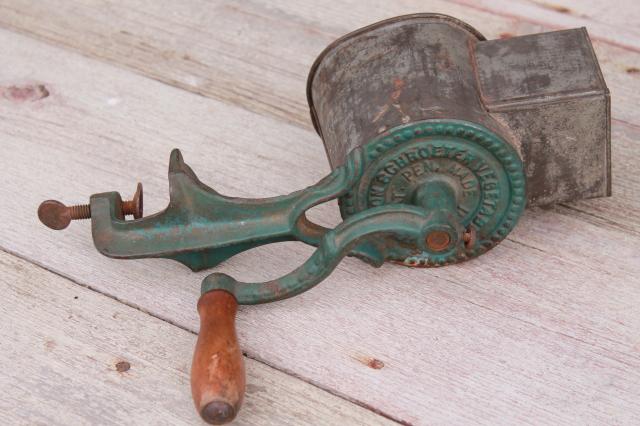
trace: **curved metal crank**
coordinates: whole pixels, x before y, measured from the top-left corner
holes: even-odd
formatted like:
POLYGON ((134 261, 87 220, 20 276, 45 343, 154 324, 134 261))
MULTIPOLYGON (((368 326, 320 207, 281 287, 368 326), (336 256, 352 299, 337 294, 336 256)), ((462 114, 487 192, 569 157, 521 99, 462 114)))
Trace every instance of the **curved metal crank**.
POLYGON ((325 233, 316 251, 303 265, 283 277, 263 283, 242 283, 225 274, 214 273, 206 277, 202 284, 202 295, 198 303, 200 318, 200 330, 192 364, 192 394, 197 410, 206 421, 215 424, 225 423, 234 418, 242 403, 245 385, 245 377, 242 354, 235 331, 235 318, 238 303, 243 304, 265 303, 294 296, 311 288, 327 277, 350 250, 359 244, 395 238, 412 241, 417 247, 425 249, 430 221, 437 212, 429 212, 422 208, 408 205, 387 205, 366 210, 351 216, 334 229, 325 233))
POLYGON ((206 277, 202 284, 202 294, 214 290, 224 290, 233 295, 239 304, 255 304, 271 302, 291 297, 310 289, 328 276, 345 256, 357 245, 366 242, 374 244, 379 241, 398 237, 415 241, 417 246, 426 249, 425 242, 428 225, 433 214, 419 207, 401 204, 381 206, 367 210, 350 217, 333 229, 324 234, 316 251, 304 264, 285 276, 264 283, 247 283, 239 282, 226 274, 214 273, 206 277))
POLYGON ((463 230, 455 215, 455 195, 446 179, 430 179, 415 196, 416 205, 392 204, 369 208, 351 215, 334 229, 323 228, 307 220, 304 213, 313 206, 343 196, 361 180, 364 159, 361 149, 355 149, 349 156, 344 166, 339 167, 315 185, 288 195, 263 199, 246 199, 226 197, 200 182, 177 149, 171 153, 169 169, 170 201, 166 209, 154 215, 129 221, 124 220, 125 214, 136 214, 142 212, 142 192, 140 186, 133 201, 123 202, 118 192, 110 192, 92 195, 90 205, 67 207, 53 200, 45 201, 39 210, 41 221, 55 229, 63 229, 71 219, 91 217, 93 238, 96 248, 105 255, 116 258, 167 258, 176 260, 195 270, 212 267, 244 250, 279 241, 297 240, 319 247, 304 264, 285 276, 263 283, 242 283, 225 274, 215 273, 204 278, 198 308, 201 324, 191 370, 192 395, 198 411, 204 419, 213 424, 225 423, 234 418, 243 400, 245 381, 242 353, 238 344, 234 325, 237 305, 265 303, 287 298, 308 290, 329 275, 346 255, 357 256, 375 266, 380 266, 385 260, 402 258, 407 254, 460 249, 463 230))

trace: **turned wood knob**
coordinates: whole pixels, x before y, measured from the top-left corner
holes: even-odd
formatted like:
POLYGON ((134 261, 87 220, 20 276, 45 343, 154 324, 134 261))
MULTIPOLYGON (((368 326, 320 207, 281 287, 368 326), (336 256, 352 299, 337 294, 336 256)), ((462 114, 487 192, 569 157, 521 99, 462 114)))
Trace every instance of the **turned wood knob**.
POLYGON ((197 410, 200 415, 207 423, 219 425, 227 423, 233 420, 237 414, 243 401, 246 381, 242 354, 237 341, 235 326, 235 318, 237 310, 237 302, 234 296, 224 290, 213 290, 202 295, 198 302, 198 310, 200 317, 200 330, 194 353, 191 374, 191 386, 193 399, 197 410))

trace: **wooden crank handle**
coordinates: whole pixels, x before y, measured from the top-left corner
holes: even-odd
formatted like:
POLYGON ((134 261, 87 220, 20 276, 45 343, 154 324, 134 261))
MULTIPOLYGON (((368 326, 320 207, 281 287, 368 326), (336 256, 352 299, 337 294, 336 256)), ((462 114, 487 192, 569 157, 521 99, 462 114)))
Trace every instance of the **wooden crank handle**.
POLYGON ((200 317, 200 329, 193 357, 191 373, 191 386, 193 399, 198 412, 207 423, 214 424, 224 424, 233 420, 238 412, 243 401, 246 380, 242 354, 237 339, 235 327, 235 318, 237 310, 237 302, 234 296, 223 290, 213 290, 203 294, 198 301, 198 310, 200 317))

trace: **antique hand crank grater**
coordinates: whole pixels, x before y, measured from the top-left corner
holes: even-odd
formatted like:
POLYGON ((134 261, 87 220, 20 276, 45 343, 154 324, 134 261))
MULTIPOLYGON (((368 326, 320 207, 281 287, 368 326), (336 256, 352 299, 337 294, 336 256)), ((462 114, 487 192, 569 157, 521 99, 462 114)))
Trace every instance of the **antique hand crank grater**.
POLYGON ((409 266, 442 266, 474 258, 498 244, 514 227, 525 207, 610 195, 610 98, 586 31, 578 29, 489 41, 468 25, 447 15, 417 14, 385 20, 349 34, 332 43, 313 64, 308 81, 308 98, 313 123, 324 143, 332 172, 314 186, 285 196, 263 199, 240 199, 223 196, 199 181, 178 150, 172 151, 169 166, 170 202, 166 210, 142 219, 142 193, 140 185, 133 201, 124 202, 116 191, 92 195, 90 205, 67 207, 56 201, 44 201, 37 212, 42 222, 55 229, 64 229, 71 219, 91 217, 94 244, 101 253, 116 258, 162 257, 176 260, 195 270, 209 268, 242 251, 272 242, 298 240, 318 247, 305 263, 286 276, 263 283, 241 283, 226 275, 215 272, 204 279, 198 309, 202 323, 192 365, 192 394, 199 413, 206 421, 217 425, 232 420, 241 406, 245 384, 242 355, 237 342, 234 323, 237 304, 256 304, 285 299, 307 290, 328 276, 345 255, 356 256, 376 267, 388 260, 409 266), (305 210, 337 197, 344 221, 334 229, 326 229, 307 220, 305 210), (124 220, 127 213, 136 219, 124 220))

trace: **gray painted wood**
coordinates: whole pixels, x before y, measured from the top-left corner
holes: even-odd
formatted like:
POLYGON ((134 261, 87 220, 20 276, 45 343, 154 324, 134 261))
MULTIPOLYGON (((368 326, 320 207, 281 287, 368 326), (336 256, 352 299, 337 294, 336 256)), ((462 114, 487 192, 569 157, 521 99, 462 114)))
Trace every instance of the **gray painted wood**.
MULTIPOLYGON (((3 367, 0 373, 0 423, 7 425, 133 425, 184 425, 201 423, 191 402, 189 384, 189 364, 196 337, 191 333, 70 281, 5 252, 0 252, 0 337, 3 349, 1 357, 3 367)), ((248 380, 244 406, 235 423, 239 425, 361 424, 382 425, 394 423, 365 409, 256 361, 245 358, 248 380)))
POLYGON ((634 0, 618 0, 613 3, 604 3, 599 0, 582 0, 578 1, 564 0, 454 0, 458 4, 468 7, 472 10, 478 10, 504 16, 508 18, 516 18, 539 23, 543 25, 557 29, 580 27, 584 26, 588 28, 593 37, 625 48, 636 52, 640 52, 640 30, 638 26, 640 19, 640 9, 634 0))
MULTIPOLYGON (((12 66, 0 68, 3 90, 0 112, 4 156, 0 159, 3 181, 0 196, 9 201, 0 212, 0 245, 77 281, 194 331, 198 327, 195 306, 201 274, 193 274, 172 263, 152 260, 120 262, 100 257, 91 246, 88 223, 73 224, 66 232, 56 234, 36 223, 35 208, 46 197, 78 202, 80 195, 115 189, 127 195, 140 178, 145 185, 147 212, 157 211, 166 203, 166 166, 169 150, 177 145, 204 182, 225 193, 243 196, 266 196, 288 192, 312 183, 328 170, 320 142, 310 130, 280 122, 281 116, 304 123, 304 74, 318 47, 346 27, 353 28, 401 8, 384 3, 374 7, 352 3, 337 9, 301 3, 262 5, 253 3, 196 11, 196 7, 173 14, 151 11, 131 3, 102 10, 93 5, 45 9, 24 4, 3 9, 2 25, 80 50, 83 56, 7 32, 0 32, 5 60, 12 66), (210 100, 133 74, 122 67, 215 98, 210 100), (107 22, 124 26, 136 39, 123 44, 107 22), (25 100, 7 87, 33 87, 25 100), (115 61, 116 67, 89 60, 86 56, 115 61), (181 65, 185 54, 204 65, 181 65), (38 99, 43 84, 50 96, 38 99), (245 50, 229 48, 238 39, 245 50)), ((476 261, 443 269, 412 270, 390 265, 377 270, 348 258, 326 282, 309 292, 285 302, 241 309, 238 318, 241 343, 250 356, 403 421, 414 423, 517 423, 572 424, 576 422, 634 424, 640 420, 637 396, 640 392, 639 330, 638 181, 636 172, 638 128, 616 121, 613 136, 614 197, 548 210, 529 211, 508 241, 476 261)), ((294 244, 283 244, 242 254, 219 269, 242 279, 260 280, 283 273, 302 262, 311 250, 294 244)), ((635 94, 622 92, 631 74, 616 72, 617 62, 638 59, 606 44, 607 82, 616 86, 623 107, 635 94)), ((482 28, 481 18, 496 32, 514 28, 506 19, 455 8, 450 12, 482 28)), ((339 221, 335 206, 318 208, 313 218, 326 224, 339 221)), ((636 120, 638 114, 619 106, 625 120, 636 120)))
MULTIPOLYGON (((400 2, 346 0, 337 5, 331 0, 254 0, 239 2, 228 0, 196 0, 177 5, 169 0, 127 2, 78 0, 71 1, 53 0, 34 2, 27 0, 0 0, 0 25, 79 51, 86 55, 119 64, 137 72, 196 93, 220 99, 306 127, 309 123, 305 92, 305 79, 312 62, 325 46, 341 35, 379 20, 403 14, 419 12, 435 12, 448 14, 471 24, 489 39, 547 31, 559 29, 544 19, 527 20, 524 13, 520 20, 494 13, 501 6, 479 8, 442 0, 411 0, 400 2)), ((608 84, 617 100, 612 106, 616 117, 640 124, 637 115, 626 106, 640 103, 640 91, 630 89, 640 86, 638 75, 623 72, 626 67, 640 67, 640 57, 632 51, 622 49, 615 43, 596 38, 594 44, 608 84)), ((583 25, 596 26, 598 22, 582 20, 579 24, 568 21, 561 28, 571 28, 583 25)))
MULTIPOLYGON (((438 12, 452 15, 473 25, 489 39, 527 34, 558 29, 558 20, 566 14, 562 29, 584 24, 598 29, 596 35, 613 33, 614 22, 603 30, 598 20, 585 18, 578 22, 567 20, 578 15, 553 12, 555 21, 546 15, 539 19, 528 18, 523 12, 518 19, 504 12, 506 6, 476 6, 437 0, 383 1, 365 2, 354 0, 344 1, 337 5, 331 1, 302 0, 294 2, 288 0, 212 1, 196 0, 178 5, 169 1, 96 2, 87 0, 66 1, 54 0, 31 2, 27 0, 0 0, 0 25, 80 52, 84 55, 108 61, 168 84, 307 128, 311 128, 305 96, 305 81, 308 70, 317 54, 338 36, 381 19, 413 12, 438 12)), ((618 124, 628 123, 636 130, 640 124, 636 106, 640 103, 640 73, 626 71, 640 68, 640 55, 609 38, 596 37, 592 40, 607 83, 611 90, 613 115, 618 124)), ((640 221, 628 222, 627 217, 637 217, 640 199, 625 189, 623 182, 612 200, 571 204, 571 214, 589 221, 634 231, 640 228, 640 221), (609 211, 604 220, 601 206, 605 206, 609 211)), ((595 19, 598 11, 591 0, 572 7, 595 19)), ((623 143, 615 149, 625 157, 622 161, 633 158, 632 148, 623 143)), ((616 173, 614 161, 613 181, 628 180, 627 173, 616 173)))
MULTIPOLYGON (((563 381, 579 378, 605 407, 618 407, 617 390, 594 385, 600 380, 625 380, 611 354, 633 360, 638 323, 634 311, 638 271, 636 240, 616 230, 594 226, 554 212, 529 212, 511 240, 476 262, 445 269, 426 271, 387 266, 379 272, 351 259, 320 287, 286 302, 242 309, 239 318, 240 338, 250 355, 375 408, 408 423, 431 419, 451 421, 473 418, 520 420, 532 412, 532 388, 546 397, 533 408, 547 422, 598 414, 579 403, 579 397, 541 377, 548 367, 563 381), (602 253, 602 240, 620 241, 615 253, 602 253), (573 408, 562 413, 544 407, 562 402, 573 408), (386 366, 378 371, 367 366, 371 358, 381 359, 386 366), (523 409, 517 411, 510 402, 516 398, 523 409), (615 319, 608 315, 613 308, 618 314, 615 319), (532 365, 523 354, 535 357, 532 365)), ((118 262, 101 257, 92 249, 87 222, 75 224, 67 231, 56 234, 39 225, 31 214, 41 199, 54 196, 70 201, 81 195, 111 189, 127 190, 138 177, 145 177, 148 211, 158 210, 166 200, 165 154, 175 145, 185 148, 185 157, 204 180, 227 193, 258 196, 293 190, 322 176, 321 145, 310 132, 166 86, 9 33, 3 34, 12 68, 3 70, 2 80, 26 85, 24 76, 47 87, 48 97, 38 100, 5 99, 1 109, 7 152, 2 165, 9 184, 3 187, 4 197, 17 200, 2 212, 4 246, 75 279, 195 331, 198 324, 194 308, 201 274, 191 274, 180 266, 160 261, 118 262), (248 123, 261 134, 237 131, 248 123), (248 147, 252 156, 261 159, 264 168, 256 168, 248 147)), ((303 260, 309 250, 289 244, 243 254, 220 269, 246 279, 263 279, 286 271, 303 260)), ((337 220, 335 211, 324 207, 317 215, 337 220)))

